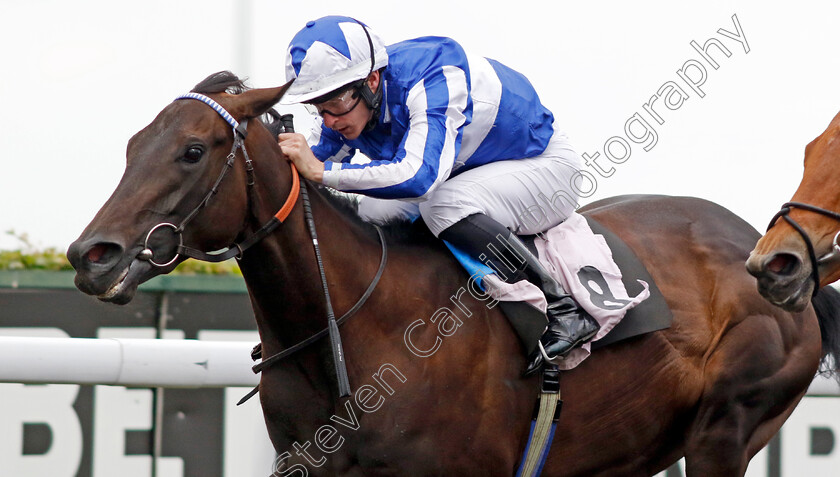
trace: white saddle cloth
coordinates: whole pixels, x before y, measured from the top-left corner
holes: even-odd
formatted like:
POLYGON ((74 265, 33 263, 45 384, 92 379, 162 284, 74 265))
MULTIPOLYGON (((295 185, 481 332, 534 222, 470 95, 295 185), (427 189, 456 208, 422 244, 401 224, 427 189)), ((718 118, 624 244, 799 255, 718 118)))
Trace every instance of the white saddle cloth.
MULTIPOLYGON (((629 297, 621 278, 621 273, 603 236, 594 234, 583 216, 574 212, 567 220, 535 238, 535 243, 541 262, 574 298, 584 310, 594 317, 601 327, 593 341, 601 339, 620 322, 627 312, 650 296, 649 286, 645 281, 637 280, 645 289, 634 297, 629 297)), ((501 301, 526 301, 545 313, 547 304, 545 297, 538 287, 524 280, 510 285, 492 274, 483 277, 483 283, 492 297, 501 301)), ((558 362, 559 369, 566 370, 574 368, 590 355, 590 344, 588 343, 572 351, 566 358, 558 362)))

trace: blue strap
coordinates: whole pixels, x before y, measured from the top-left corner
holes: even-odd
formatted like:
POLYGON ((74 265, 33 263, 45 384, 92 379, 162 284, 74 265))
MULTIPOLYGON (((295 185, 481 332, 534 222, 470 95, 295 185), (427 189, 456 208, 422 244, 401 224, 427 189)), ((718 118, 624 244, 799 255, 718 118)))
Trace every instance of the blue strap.
POLYGON ((545 464, 554 437, 562 406, 562 401, 560 397, 560 372, 556 365, 547 363, 542 370, 542 379, 540 395, 535 407, 534 415, 532 419, 528 441, 515 477, 539 477, 545 464))
POLYGON ((525 457, 527 456, 531 446, 535 428, 536 421, 534 418, 531 422, 529 434, 527 443, 525 447, 521 461, 515 477, 522 477, 522 471, 525 464, 525 457))
POLYGON ((191 92, 175 97, 175 100, 188 99, 193 99, 201 101, 213 108, 235 131, 239 128, 239 122, 222 106, 212 99, 199 93, 191 92))
POLYGON ((535 471, 530 475, 524 475, 522 474, 535 432, 536 424, 535 418, 531 423, 528 440, 518 469, 514 477, 536 477, 540 476, 547 459, 555 433, 557 425, 557 422, 552 423, 544 447, 540 452, 539 463, 535 471))

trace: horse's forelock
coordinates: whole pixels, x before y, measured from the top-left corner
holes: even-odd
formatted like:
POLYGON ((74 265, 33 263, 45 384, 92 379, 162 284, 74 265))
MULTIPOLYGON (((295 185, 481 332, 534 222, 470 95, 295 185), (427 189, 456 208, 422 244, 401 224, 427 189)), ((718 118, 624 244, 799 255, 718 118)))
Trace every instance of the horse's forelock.
MULTIPOLYGON (((240 94, 250 89, 245 83, 246 79, 241 79, 236 75, 229 71, 222 71, 210 75, 195 86, 190 92, 202 94, 226 93, 235 95, 240 94)), ((269 130, 274 136, 283 132, 283 122, 280 120, 281 114, 272 109, 263 114, 259 119, 269 130)))
POLYGON ((192 92, 203 94, 209 94, 225 92, 232 94, 239 94, 249 89, 245 84, 245 79, 241 79, 236 75, 229 71, 222 71, 210 75, 195 86, 192 90, 192 92))

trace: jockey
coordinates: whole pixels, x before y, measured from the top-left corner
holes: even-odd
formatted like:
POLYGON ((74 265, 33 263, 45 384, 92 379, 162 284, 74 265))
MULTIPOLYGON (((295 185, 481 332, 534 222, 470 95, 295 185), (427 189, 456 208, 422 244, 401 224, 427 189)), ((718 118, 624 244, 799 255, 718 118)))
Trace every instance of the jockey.
POLYGON ((387 46, 365 25, 349 17, 331 16, 308 22, 293 38, 288 48, 285 67, 288 80, 295 80, 282 99, 282 103, 307 103, 316 107, 324 122, 309 143, 301 133, 279 134, 279 145, 305 178, 342 191, 362 194, 357 210, 364 220, 379 224, 395 218, 413 219, 421 216, 431 232, 472 257, 488 264, 501 279, 511 284, 524 278, 541 289, 547 300, 547 324, 539 343, 530 354, 526 375, 536 371, 545 361, 565 357, 574 348, 592 339, 600 327, 575 301, 516 236, 540 233, 564 221, 574 210, 577 194, 571 183, 582 162, 564 134, 553 127, 554 115, 541 104, 535 91, 526 77, 494 60, 467 55, 459 44, 449 38, 423 37, 387 46), (570 200, 551 206, 540 223, 523 219, 528 208, 560 192, 570 200), (357 149, 372 160, 363 164, 349 163, 357 149))

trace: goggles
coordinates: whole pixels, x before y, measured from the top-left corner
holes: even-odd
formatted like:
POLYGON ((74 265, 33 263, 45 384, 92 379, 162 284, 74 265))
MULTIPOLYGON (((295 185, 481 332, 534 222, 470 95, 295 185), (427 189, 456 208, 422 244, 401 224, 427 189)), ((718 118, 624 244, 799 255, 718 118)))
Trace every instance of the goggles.
POLYGON ((320 116, 327 114, 334 117, 342 116, 348 114, 358 105, 362 98, 356 88, 351 88, 336 97, 322 103, 314 104, 320 116))

